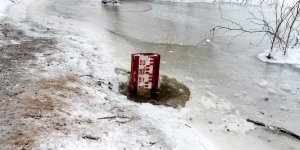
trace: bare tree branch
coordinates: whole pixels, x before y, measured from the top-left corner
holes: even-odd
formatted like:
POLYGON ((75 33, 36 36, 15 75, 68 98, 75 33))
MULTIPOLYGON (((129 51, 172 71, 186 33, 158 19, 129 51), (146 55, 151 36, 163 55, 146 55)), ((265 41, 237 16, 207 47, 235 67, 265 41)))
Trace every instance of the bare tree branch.
MULTIPOLYGON (((275 52, 274 49, 275 47, 281 49, 284 55, 287 53, 287 48, 293 47, 297 45, 299 41, 298 36, 299 36, 300 16, 300 0, 299 0, 294 4, 290 6, 284 0, 280 2, 275 2, 274 7, 274 18, 268 20, 263 11, 261 7, 257 7, 256 11, 257 13, 252 12, 248 11, 248 12, 251 17, 246 19, 250 23, 257 26, 257 29, 248 29, 244 27, 240 24, 230 19, 224 18, 221 10, 221 17, 224 21, 229 22, 227 26, 218 25, 212 28, 211 31, 213 35, 220 30, 224 30, 225 32, 232 31, 238 31, 241 32, 231 38, 233 39, 245 33, 264 33, 260 42, 261 43, 266 36, 269 37, 270 43, 270 52, 267 58, 270 59, 272 58, 272 53, 275 52)), ((248 0, 244 0, 240 3, 247 4, 248 0)), ((260 3, 264 3, 264 0, 261 0, 260 3)))

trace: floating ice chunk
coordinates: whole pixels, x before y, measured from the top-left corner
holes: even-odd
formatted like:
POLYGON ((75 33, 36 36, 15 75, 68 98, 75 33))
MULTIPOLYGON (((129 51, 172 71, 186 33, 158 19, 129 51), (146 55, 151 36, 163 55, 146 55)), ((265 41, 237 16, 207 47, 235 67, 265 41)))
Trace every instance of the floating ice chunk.
POLYGON ((268 83, 266 80, 261 80, 261 82, 259 84, 260 87, 266 87, 268 83))
POLYGON ((273 89, 271 88, 268 89, 268 94, 272 95, 276 95, 277 92, 273 89))
POLYGON ((291 92, 291 89, 289 85, 287 84, 283 84, 285 85, 281 85, 280 88, 282 90, 286 92, 291 92))

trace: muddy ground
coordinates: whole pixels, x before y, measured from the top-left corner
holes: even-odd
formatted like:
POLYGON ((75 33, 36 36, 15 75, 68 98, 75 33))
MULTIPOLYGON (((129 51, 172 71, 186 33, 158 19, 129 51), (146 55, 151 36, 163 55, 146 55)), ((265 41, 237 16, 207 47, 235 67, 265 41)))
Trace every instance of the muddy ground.
POLYGON ((36 138, 41 134, 46 132, 50 132, 54 130, 64 130, 66 125, 61 117, 53 112, 64 106, 64 105, 59 99, 66 97, 61 93, 70 93, 76 95, 80 94, 80 89, 72 87, 67 87, 67 83, 76 81, 76 77, 71 75, 58 77, 53 79, 44 79, 37 74, 38 71, 43 71, 42 67, 35 63, 35 54, 39 53, 43 53, 46 57, 55 51, 56 47, 55 48, 56 43, 55 39, 39 38, 33 38, 24 34, 25 33, 8 23, 2 23, 0 26, 0 94, 0 145, 1 149, 31 149, 36 138))

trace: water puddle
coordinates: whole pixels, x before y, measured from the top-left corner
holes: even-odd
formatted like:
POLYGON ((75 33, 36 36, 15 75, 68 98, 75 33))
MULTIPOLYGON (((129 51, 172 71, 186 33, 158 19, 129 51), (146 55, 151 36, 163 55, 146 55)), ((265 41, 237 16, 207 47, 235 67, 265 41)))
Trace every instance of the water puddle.
MULTIPOLYGON (((133 95, 128 92, 128 82, 124 82, 120 83, 119 89, 120 93, 126 96, 127 96, 128 100, 141 103, 150 103, 156 105, 164 105, 164 106, 177 108, 180 107, 184 107, 187 101, 189 100, 190 96, 190 90, 183 84, 179 82, 175 79, 174 78, 170 78, 164 75, 160 75, 160 87, 157 93, 157 97, 155 99, 150 97, 149 94, 150 92, 147 91, 139 92, 138 95, 133 95)), ((116 69, 116 74, 127 76, 129 79, 130 73, 131 72, 122 69, 116 69)))

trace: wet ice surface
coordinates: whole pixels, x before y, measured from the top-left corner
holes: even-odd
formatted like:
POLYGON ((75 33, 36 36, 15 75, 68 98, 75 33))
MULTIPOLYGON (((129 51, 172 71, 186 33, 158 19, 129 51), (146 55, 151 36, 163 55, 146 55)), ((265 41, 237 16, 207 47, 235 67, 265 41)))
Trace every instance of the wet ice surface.
MULTIPOLYGON (((254 35, 242 36, 228 44, 230 39, 229 34, 220 34, 208 43, 209 31, 212 26, 221 23, 219 6, 208 4, 183 4, 154 1, 145 2, 137 1, 122 1, 120 6, 114 7, 105 7, 96 2, 81 0, 70 1, 66 0, 57 0, 53 5, 49 6, 49 10, 54 11, 64 17, 82 21, 82 30, 86 32, 86 36, 96 41, 103 42, 115 50, 113 56, 119 67, 129 69, 130 63, 130 54, 137 52, 156 52, 162 55, 161 72, 182 81, 190 87, 193 96, 187 106, 195 111, 191 124, 200 131, 207 134, 214 143, 223 149, 253 149, 255 143, 255 149, 296 149, 300 146, 299 142, 289 137, 258 128, 253 131, 253 126, 244 122, 243 118, 249 118, 263 121, 270 124, 286 128, 300 135, 300 96, 299 92, 300 84, 299 78, 300 70, 289 66, 263 63, 257 60, 256 55, 267 47, 264 43, 258 47, 251 44, 259 41, 254 35)), ((247 14, 246 9, 235 5, 223 5, 223 15, 238 20, 244 19, 247 14)))

